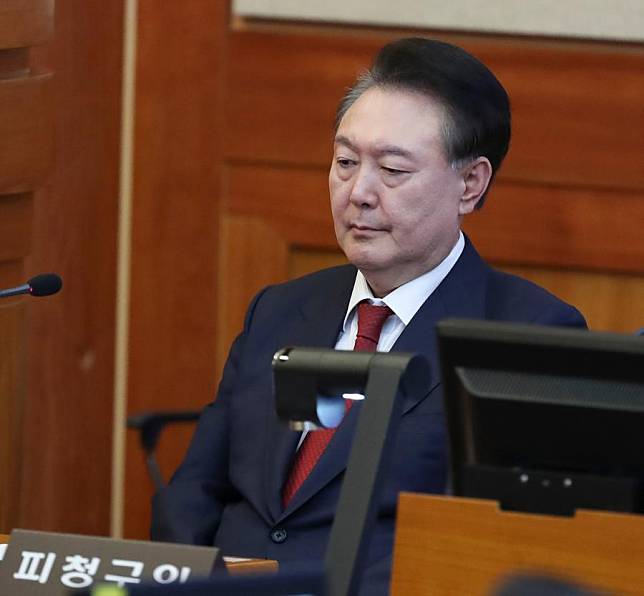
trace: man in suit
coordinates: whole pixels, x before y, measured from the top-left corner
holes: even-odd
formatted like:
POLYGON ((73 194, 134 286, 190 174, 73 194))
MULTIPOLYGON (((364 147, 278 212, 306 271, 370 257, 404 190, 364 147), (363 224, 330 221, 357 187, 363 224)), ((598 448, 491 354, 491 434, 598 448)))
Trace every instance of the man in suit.
POLYGON ((299 457, 309 449, 308 441, 276 419, 272 389, 271 362, 274 351, 289 344, 352 350, 361 324, 362 303, 388 309, 374 349, 424 353, 432 368, 427 391, 406 402, 371 542, 363 593, 386 593, 398 491, 444 492, 446 471, 445 433, 434 329, 438 320, 453 316, 556 325, 585 326, 582 315, 532 283, 491 269, 460 230, 461 218, 479 208, 507 151, 510 137, 510 105, 504 89, 487 67, 458 47, 436 41, 415 38, 396 41, 382 48, 370 71, 360 78, 339 105, 329 184, 336 239, 352 265, 334 268, 262 290, 250 304, 243 330, 233 344, 215 402, 204 410, 187 456, 168 487, 155 496, 152 534, 155 539, 219 546, 226 554, 277 559, 282 563, 323 558, 360 406, 352 407, 311 468, 301 473, 299 457))

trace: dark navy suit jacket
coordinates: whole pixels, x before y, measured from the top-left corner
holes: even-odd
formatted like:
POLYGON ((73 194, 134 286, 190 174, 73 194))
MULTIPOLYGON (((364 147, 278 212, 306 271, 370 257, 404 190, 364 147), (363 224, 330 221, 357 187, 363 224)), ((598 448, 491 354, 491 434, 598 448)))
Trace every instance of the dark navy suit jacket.
MULTIPOLYGON (((360 405, 351 409, 315 468, 284 511, 280 494, 300 436, 276 418, 272 388, 271 360, 275 351, 287 345, 333 348, 339 334, 357 270, 349 265, 326 270, 263 290, 250 305, 242 333, 233 344, 215 402, 205 408, 186 457, 168 486, 154 497, 152 539, 219 546, 225 554, 277 559, 282 566, 291 561, 323 559, 360 405)), ((391 350, 424 353, 431 365, 430 391, 405 403, 388 479, 382 496, 378 521, 372 538, 369 569, 362 586, 365 594, 387 593, 387 582, 392 545, 397 494, 400 490, 436 493, 444 492, 446 477, 446 441, 435 337, 435 323, 447 317, 479 318, 550 325, 586 326, 581 313, 528 281, 493 270, 483 262, 469 241, 455 266, 406 327, 391 350)))

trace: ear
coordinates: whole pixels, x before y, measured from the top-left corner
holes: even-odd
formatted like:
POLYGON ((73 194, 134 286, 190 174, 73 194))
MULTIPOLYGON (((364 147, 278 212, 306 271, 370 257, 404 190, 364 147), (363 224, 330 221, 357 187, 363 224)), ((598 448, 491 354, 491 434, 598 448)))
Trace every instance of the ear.
POLYGON ((465 215, 470 213, 474 210, 486 191, 490 182, 493 171, 490 161, 485 156, 480 156, 465 166, 462 171, 462 174, 465 187, 459 206, 459 215, 465 215))

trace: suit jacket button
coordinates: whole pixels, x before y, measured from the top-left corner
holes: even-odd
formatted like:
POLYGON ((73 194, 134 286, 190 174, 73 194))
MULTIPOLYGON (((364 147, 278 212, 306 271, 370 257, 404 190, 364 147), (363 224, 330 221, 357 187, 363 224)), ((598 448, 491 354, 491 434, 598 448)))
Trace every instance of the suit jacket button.
POLYGON ((271 532, 270 535, 271 540, 276 543, 283 543, 287 538, 287 531, 284 529, 279 528, 281 529, 276 529, 271 532))

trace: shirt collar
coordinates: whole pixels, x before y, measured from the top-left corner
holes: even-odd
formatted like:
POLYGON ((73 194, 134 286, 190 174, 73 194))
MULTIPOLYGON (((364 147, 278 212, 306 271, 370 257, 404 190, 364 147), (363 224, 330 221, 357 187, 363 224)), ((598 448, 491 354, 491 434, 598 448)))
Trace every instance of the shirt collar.
POLYGON ((361 270, 357 272, 352 292, 343 324, 343 332, 347 332, 347 324, 355 308, 361 301, 366 300, 373 304, 381 305, 386 304, 406 327, 422 305, 448 274, 462 253, 465 245, 464 234, 459 231, 459 237, 454 247, 443 261, 433 269, 395 289, 383 298, 375 298, 361 270))

